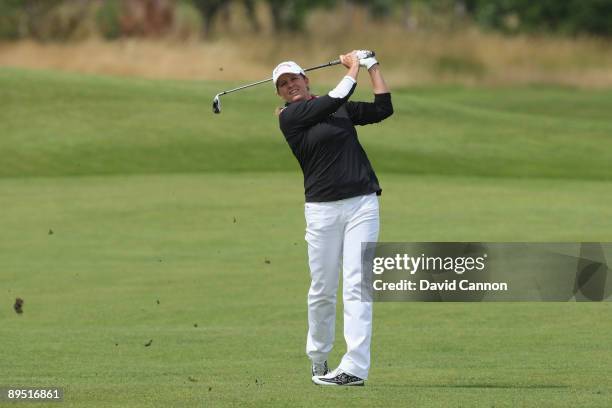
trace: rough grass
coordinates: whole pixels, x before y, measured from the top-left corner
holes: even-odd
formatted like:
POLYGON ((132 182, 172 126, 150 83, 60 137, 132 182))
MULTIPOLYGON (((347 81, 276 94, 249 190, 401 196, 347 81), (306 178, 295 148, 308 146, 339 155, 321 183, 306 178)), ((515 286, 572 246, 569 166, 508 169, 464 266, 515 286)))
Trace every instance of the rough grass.
MULTIPOLYGON (((320 389, 310 384, 305 354, 307 269, 303 230, 301 176, 272 116, 275 97, 261 88, 225 98, 223 114, 217 117, 210 112, 211 97, 228 83, 131 80, 6 69, 0 70, 0 152, 0 265, 0 325, 1 385, 65 387, 65 406, 346 406, 594 406, 608 406, 612 403, 609 303, 524 303, 440 304, 400 303, 375 305, 373 363, 370 380, 364 389, 320 389), (11 307, 16 297, 24 298, 23 315, 17 315, 11 307)), ((381 199, 382 241, 610 241, 612 226, 610 163, 610 93, 559 88, 437 88, 394 90, 395 116, 382 126, 359 130, 385 191, 381 199)), ((340 335, 329 363, 336 364, 344 350, 340 335)))

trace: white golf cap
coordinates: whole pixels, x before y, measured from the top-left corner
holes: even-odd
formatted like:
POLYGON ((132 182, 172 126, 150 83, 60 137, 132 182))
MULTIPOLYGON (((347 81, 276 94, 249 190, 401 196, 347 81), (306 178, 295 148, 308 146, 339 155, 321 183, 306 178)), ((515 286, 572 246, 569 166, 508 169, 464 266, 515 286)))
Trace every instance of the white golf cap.
POLYGON ((284 61, 277 65, 273 71, 272 77, 274 86, 276 87, 276 83, 279 77, 284 74, 288 73, 297 74, 301 74, 305 76, 304 70, 296 63, 292 61, 284 61))

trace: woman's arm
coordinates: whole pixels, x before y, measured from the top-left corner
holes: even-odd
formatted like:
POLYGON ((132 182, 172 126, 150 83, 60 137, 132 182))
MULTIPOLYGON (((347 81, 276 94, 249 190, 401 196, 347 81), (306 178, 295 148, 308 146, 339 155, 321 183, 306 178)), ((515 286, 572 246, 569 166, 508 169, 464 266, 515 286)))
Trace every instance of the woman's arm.
POLYGON ((379 63, 374 63, 368 71, 371 81, 374 94, 374 102, 370 103, 362 102, 347 102, 346 107, 352 122, 356 125, 365 125, 380 122, 393 114, 393 106, 391 101, 391 97, 389 89, 382 75, 379 63))
POLYGON ((357 51, 352 51, 352 52, 339 56, 340 61, 348 70, 345 76, 349 76, 354 79, 356 83, 359 71, 359 60, 357 56, 357 51))
POLYGON ((371 81, 374 94, 378 94, 389 93, 389 89, 383 77, 380 69, 380 65, 377 63, 371 67, 368 71, 371 81))

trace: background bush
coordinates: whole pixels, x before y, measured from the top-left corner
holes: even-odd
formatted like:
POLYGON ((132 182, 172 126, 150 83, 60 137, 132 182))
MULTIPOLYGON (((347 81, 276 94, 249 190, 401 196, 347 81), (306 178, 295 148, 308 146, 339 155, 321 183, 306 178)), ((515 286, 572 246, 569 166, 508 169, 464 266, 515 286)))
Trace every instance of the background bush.
POLYGON ((188 21, 189 31, 196 26, 202 38, 213 37, 215 29, 224 29, 226 24, 215 25, 215 20, 237 18, 254 32, 261 31, 262 24, 256 8, 265 8, 269 16, 266 20, 271 32, 294 31, 307 31, 306 19, 318 7, 360 7, 373 19, 386 22, 402 22, 405 29, 419 29, 435 20, 438 26, 455 27, 454 21, 471 22, 477 25, 508 34, 523 33, 542 33, 546 34, 612 36, 612 0, 434 0, 314 0, 165 0, 161 1, 145 0, 1 0, 0 5, 0 39, 11 40, 28 37, 40 40, 63 40, 98 34, 110 40, 124 36, 156 36, 180 33, 181 38, 185 36, 185 9, 193 10, 200 20, 198 25, 188 21), (163 12, 170 16, 160 24, 159 17, 163 12), (137 23, 136 29, 127 22, 137 23))

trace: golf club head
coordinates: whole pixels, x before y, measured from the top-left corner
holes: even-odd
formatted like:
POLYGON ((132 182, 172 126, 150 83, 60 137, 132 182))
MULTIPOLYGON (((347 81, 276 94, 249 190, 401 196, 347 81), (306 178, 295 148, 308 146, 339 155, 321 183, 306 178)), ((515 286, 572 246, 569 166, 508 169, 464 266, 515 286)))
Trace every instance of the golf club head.
POLYGON ((213 106, 212 104, 213 112, 216 114, 220 114, 221 112, 221 102, 219 96, 219 94, 216 94, 213 100, 213 106))

